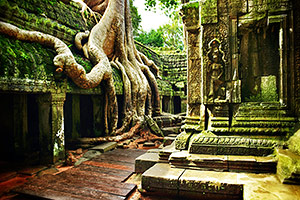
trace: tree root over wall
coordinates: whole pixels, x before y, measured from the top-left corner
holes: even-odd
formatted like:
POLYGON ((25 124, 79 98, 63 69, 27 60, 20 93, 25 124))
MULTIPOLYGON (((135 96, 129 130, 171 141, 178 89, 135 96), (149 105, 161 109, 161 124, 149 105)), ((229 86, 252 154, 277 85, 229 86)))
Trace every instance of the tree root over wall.
POLYGON ((75 38, 75 46, 83 51, 85 56, 91 61, 94 66, 90 72, 86 73, 85 69, 75 61, 73 54, 64 42, 57 38, 48 34, 34 31, 23 30, 4 22, 0 22, 0 32, 8 35, 16 39, 40 43, 55 49, 57 54, 53 61, 57 72, 63 72, 74 81, 75 84, 82 88, 92 88, 98 86, 101 82, 105 82, 105 94, 106 98, 105 115, 105 125, 106 137, 98 138, 85 138, 79 139, 85 142, 90 142, 95 143, 107 141, 119 141, 130 137, 140 129, 141 124, 145 124, 145 116, 160 115, 159 93, 156 78, 158 75, 158 69, 155 64, 144 55, 136 49, 133 38, 129 4, 129 0, 86 0, 86 3, 89 7, 103 15, 100 21, 94 26, 90 32, 78 33, 75 38), (119 112, 113 78, 112 67, 115 67, 121 71, 124 87, 123 96, 124 94, 123 110, 119 112), (118 116, 124 116, 121 127, 117 128, 118 116), (88 38, 88 42, 82 45, 82 40, 88 38), (117 114, 122 111, 122 115, 117 114))

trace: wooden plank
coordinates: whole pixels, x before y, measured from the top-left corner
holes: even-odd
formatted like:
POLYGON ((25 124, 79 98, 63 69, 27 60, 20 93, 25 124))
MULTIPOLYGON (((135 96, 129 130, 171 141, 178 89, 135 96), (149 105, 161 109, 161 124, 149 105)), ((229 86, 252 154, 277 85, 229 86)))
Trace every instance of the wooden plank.
POLYGON ((109 179, 121 182, 124 180, 124 176, 115 175, 104 173, 97 172, 91 171, 86 170, 86 171, 78 169, 79 168, 73 168, 69 170, 68 170, 62 173, 67 173, 73 176, 87 176, 89 175, 95 177, 95 178, 100 177, 109 179))
POLYGON ((90 171, 107 174, 108 175, 118 176, 123 178, 123 180, 122 181, 129 177, 133 172, 131 171, 116 169, 104 167, 97 166, 87 165, 83 163, 77 168, 83 171, 90 171))
POLYGON ((118 155, 120 157, 125 156, 133 158, 135 158, 147 152, 146 150, 139 150, 123 149, 115 149, 114 151, 110 151, 103 154, 101 155, 118 155))
POLYGON ((134 165, 135 161, 136 158, 138 158, 134 156, 124 155, 121 156, 116 154, 104 154, 100 155, 100 156, 93 159, 91 160, 96 161, 101 161, 105 160, 116 161, 127 163, 134 165))
POLYGON ((123 156, 129 156, 134 158, 135 156, 135 158, 147 152, 147 150, 133 149, 115 149, 115 150, 104 153, 107 155, 111 154, 120 155, 120 157, 123 156))
POLYGON ((83 183, 78 182, 69 179, 65 180, 61 177, 50 175, 44 175, 43 177, 35 179, 35 180, 25 185, 22 193, 29 194, 26 190, 30 190, 35 193, 45 198, 48 194, 44 194, 41 192, 49 190, 53 191, 54 197, 52 195, 51 199, 68 198, 87 199, 125 199, 129 190, 127 190, 123 196, 105 192, 101 190, 96 189, 92 184, 89 185, 95 188, 87 187, 87 183, 83 182, 83 183))
POLYGON ((146 150, 116 149, 115 150, 107 152, 89 161, 84 162, 78 166, 56 175, 48 175, 38 178, 34 178, 22 186, 15 189, 16 192, 36 197, 50 199, 79 199, 90 200, 95 199, 114 200, 125 199, 136 188, 136 184, 125 183, 121 182, 128 178, 134 172, 134 167, 135 159, 146 152, 146 150))
POLYGON ((86 162, 82 162, 84 163, 82 164, 89 165, 97 167, 103 167, 113 169, 129 171, 133 171, 134 168, 133 167, 131 164, 128 166, 122 165, 122 163, 118 162, 111 161, 105 162, 88 161, 84 161, 86 162))
POLYGON ((102 166, 110 168, 126 170, 130 171, 134 171, 134 165, 131 163, 124 162, 120 161, 111 160, 103 159, 96 159, 98 160, 85 161, 85 164, 95 166, 102 166))
POLYGON ((79 166, 76 168, 80 168, 82 170, 92 170, 96 172, 104 173, 113 174, 121 176, 127 175, 133 172, 131 171, 133 170, 126 170, 125 167, 122 166, 123 169, 106 166, 102 164, 98 164, 100 163, 89 161, 91 162, 84 162, 79 166))
POLYGON ((69 174, 62 174, 59 176, 54 177, 57 179, 58 177, 62 179, 63 180, 59 180, 59 182, 66 184, 69 186, 81 188, 85 190, 89 190, 97 192, 104 192, 112 194, 119 196, 123 196, 126 197, 136 188, 136 184, 124 183, 118 181, 114 181, 110 179, 107 179, 103 178, 97 181, 91 177, 83 176, 69 176, 69 174))
POLYGON ((110 179, 110 177, 104 177, 100 176, 96 177, 88 174, 79 176, 75 176, 67 171, 56 175, 58 178, 62 178, 64 180, 75 181, 75 182, 79 181, 83 181, 94 184, 94 183, 97 184, 102 183, 100 184, 113 186, 115 187, 118 188, 130 189, 131 190, 135 188, 136 186, 135 184, 125 183, 119 181, 110 179))

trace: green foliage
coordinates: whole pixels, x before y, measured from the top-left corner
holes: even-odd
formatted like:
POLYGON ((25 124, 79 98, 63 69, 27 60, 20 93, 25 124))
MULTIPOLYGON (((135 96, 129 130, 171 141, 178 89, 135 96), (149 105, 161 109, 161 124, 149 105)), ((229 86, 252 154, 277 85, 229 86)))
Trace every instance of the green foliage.
POLYGON ((164 43, 163 36, 163 32, 160 30, 156 30, 152 29, 151 31, 147 33, 148 32, 142 31, 136 38, 135 36, 135 40, 136 40, 141 43, 148 46, 159 47, 163 47, 164 43))
POLYGON ((140 30, 140 25, 142 18, 141 20, 141 16, 138 12, 137 7, 136 8, 133 4, 134 0, 130 0, 130 4, 131 16, 132 20, 133 34, 134 36, 138 35, 138 31, 140 30))
POLYGON ((166 24, 162 26, 160 26, 158 30, 163 33, 164 45, 166 47, 173 48, 183 50, 184 46, 183 40, 183 27, 181 19, 178 12, 173 12, 172 16, 171 14, 171 19, 169 24, 166 24))
POLYGON ((248 102, 262 102, 262 100, 263 102, 262 97, 260 93, 256 95, 252 95, 248 97, 245 97, 245 101, 248 102))
POLYGON ((142 31, 135 38, 135 40, 147 46, 152 46, 150 47, 155 48, 159 47, 160 49, 165 48, 163 49, 174 50, 183 50, 184 46, 183 39, 183 27, 181 19, 178 12, 172 12, 170 16, 170 23, 159 27, 157 30, 152 30, 148 32, 142 31))
POLYGON ((178 6, 180 3, 180 1, 178 0, 145 0, 145 4, 148 10, 155 10, 155 7, 156 9, 157 5, 159 5, 159 9, 163 10, 167 14, 169 14, 171 10, 175 10, 178 6))

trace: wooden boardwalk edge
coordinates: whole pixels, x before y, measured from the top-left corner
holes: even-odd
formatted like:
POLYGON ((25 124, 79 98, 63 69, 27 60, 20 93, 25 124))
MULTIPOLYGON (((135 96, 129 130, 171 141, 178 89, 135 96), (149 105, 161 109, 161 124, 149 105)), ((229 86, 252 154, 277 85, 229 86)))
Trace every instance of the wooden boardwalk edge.
POLYGON ((46 175, 34 178, 23 185, 16 188, 13 191, 19 194, 44 199, 84 199, 90 200, 94 199, 113 200, 125 199, 138 187, 134 184, 128 183, 124 183, 134 172, 134 159, 147 152, 145 150, 125 149, 115 149, 98 156, 77 166, 55 175, 46 175))

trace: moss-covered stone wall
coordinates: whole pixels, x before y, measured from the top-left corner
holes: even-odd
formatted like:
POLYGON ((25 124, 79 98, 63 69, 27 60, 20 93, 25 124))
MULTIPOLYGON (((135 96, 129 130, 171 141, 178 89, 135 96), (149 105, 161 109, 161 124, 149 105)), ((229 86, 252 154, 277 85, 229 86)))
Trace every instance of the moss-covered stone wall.
POLYGON ((167 52, 161 51, 158 53, 138 42, 136 42, 137 49, 145 55, 150 59, 154 61, 154 62, 159 68, 160 72, 161 80, 157 80, 160 89, 161 95, 172 96, 179 96, 182 98, 187 98, 185 93, 187 78, 186 74, 187 72, 187 58, 186 54, 179 52, 167 52))
MULTIPOLYGON (((101 86, 90 90, 81 89, 77 86, 68 78, 63 74, 59 74, 55 72, 55 68, 53 64, 53 59, 56 54, 54 50, 37 43, 16 40, 0 34, 0 45, 7 48, 0 48, 0 63, 1 67, 0 72, 1 89, 7 91, 43 92, 51 92, 51 90, 57 90, 58 86, 63 91, 71 93, 90 94, 101 94, 101 86)), ((34 30, 49 34, 59 38, 66 43, 74 54, 76 61, 85 68, 88 73, 91 69, 92 65, 89 60, 84 57, 82 53, 78 51, 74 45, 74 40, 76 33, 91 29, 95 24, 94 18, 88 18, 86 23, 81 15, 79 6, 71 1, 67 4, 61 1, 55 0, 28 1, 22 0, 13 0, 9 1, 5 0, 0 0, 0 20, 6 22, 10 23, 26 30, 34 30)), ((116 90, 118 95, 123 93, 123 85, 120 73, 117 69, 113 69, 116 90)))

